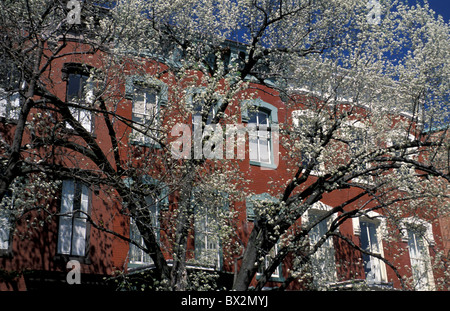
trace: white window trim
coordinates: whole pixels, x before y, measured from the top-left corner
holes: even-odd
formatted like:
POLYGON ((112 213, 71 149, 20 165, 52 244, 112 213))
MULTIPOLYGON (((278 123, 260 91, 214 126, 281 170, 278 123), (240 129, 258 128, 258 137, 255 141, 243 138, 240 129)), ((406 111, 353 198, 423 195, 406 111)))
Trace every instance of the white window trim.
POLYGON ((7 253, 10 251, 11 247, 12 228, 10 212, 2 207, 2 210, 0 210, 0 256, 5 253, 7 253))
MULTIPOLYGON (((89 243, 88 244, 89 237, 89 233, 87 219, 85 215, 75 216, 73 212, 77 183, 80 183, 73 180, 64 180, 62 186, 61 209, 61 213, 66 215, 59 215, 58 234, 57 253, 63 255, 83 257, 87 256, 89 243), (81 226, 85 230, 77 233, 82 235, 77 238, 83 238, 84 240, 83 244, 85 248, 78 250, 82 252, 77 254, 74 245, 74 239, 75 225, 74 221, 78 221, 78 226, 81 226), (63 221, 67 222, 65 225, 69 227, 65 229, 70 233, 70 242, 65 241, 64 231, 62 231, 63 221), (66 249, 67 245, 68 242, 69 249, 66 249), (74 192, 68 192, 66 191, 73 191, 74 192)), ((90 213, 91 205, 91 192, 87 186, 81 183, 80 204, 80 209, 86 213, 90 213)))
POLYGON ((8 94, 8 92, 5 92, 1 87, 0 89, 0 118, 4 118, 8 120, 17 120, 19 116, 20 108, 20 104, 21 102, 19 93, 8 94))
MULTIPOLYGON (((264 269, 268 268, 268 265, 272 257, 276 256, 278 253, 278 247, 279 249, 278 242, 277 242, 271 250, 265 257, 263 261, 262 265, 264 265, 264 269)), ((271 275, 269 281, 279 282, 284 280, 282 274, 282 267, 281 262, 275 269, 273 273, 271 275)), ((262 274, 259 270, 256 274, 257 278, 261 276, 262 274)))
POLYGON ((148 86, 144 86, 133 89, 135 95, 139 89, 143 91, 144 97, 144 113, 139 113, 135 111, 135 101, 134 96, 132 102, 132 118, 135 115, 139 115, 145 119, 143 124, 135 124, 135 127, 141 127, 141 131, 148 133, 153 137, 151 137, 137 130, 132 129, 132 136, 131 140, 136 143, 141 144, 146 144, 154 146, 158 145, 157 141, 155 140, 160 138, 159 132, 154 129, 146 129, 147 126, 151 126, 157 129, 159 127, 161 108, 160 97, 159 92, 156 87, 148 86), (147 102, 147 94, 152 92, 153 90, 155 94, 155 103, 151 103, 147 102), (150 110, 154 109, 153 116, 150 110))
POLYGON ((247 123, 247 130, 249 133, 249 139, 251 135, 255 135, 256 128, 254 129, 248 126, 249 118, 248 112, 249 108, 253 107, 267 111, 269 114, 270 121, 269 126, 266 131, 270 137, 268 138, 269 142, 269 155, 270 161, 269 163, 252 160, 249 161, 250 165, 260 166, 262 169, 267 168, 271 169, 275 169, 278 167, 279 157, 278 117, 278 108, 266 102, 259 98, 254 99, 241 101, 240 105, 241 113, 241 120, 243 123, 247 123))
MULTIPOLYGON (((67 75, 66 100, 71 104, 82 106, 85 105, 92 105, 95 99, 94 92, 94 88, 92 82, 89 82, 89 75, 85 74, 69 72, 67 75), (71 75, 75 75, 80 76, 87 77, 86 85, 87 89, 84 100, 80 102, 72 101, 67 97, 69 88, 70 79, 71 75)), ((94 131, 94 113, 85 109, 76 107, 68 107, 74 119, 78 121, 88 132, 93 133, 94 131)), ((66 122, 66 128, 73 130, 73 128, 66 122)))
MULTIPOLYGON (((314 214, 319 215, 330 211, 334 208, 320 201, 318 201, 311 206, 301 217, 302 227, 306 227, 309 223, 309 218, 310 214, 314 214)), ((336 251, 335 251, 333 239, 328 238, 326 242, 320 247, 328 248, 331 252, 331 257, 333 257, 329 259, 334 261, 329 263, 334 264, 333 273, 330 277, 331 277, 326 284, 315 284, 321 286, 325 286, 331 284, 337 280, 337 272, 336 261, 335 257, 336 251)), ((338 217, 336 213, 332 215, 327 220, 327 225, 338 217)), ((318 253, 316 252, 313 256, 318 253)), ((337 227, 337 232, 339 229, 337 227)))
MULTIPOLYGON (((304 109, 306 110, 296 110, 292 111, 291 115, 292 117, 292 123, 294 127, 298 127, 299 125, 299 119, 298 121, 299 116, 307 116, 314 117, 312 110, 308 110, 304 109)), ((322 176, 325 170, 325 166, 324 162, 320 161, 318 161, 319 163, 318 170, 313 170, 312 169, 311 174, 315 176, 322 176)))
MULTIPOLYGON (((432 230, 432 224, 424 220, 417 217, 411 216, 413 217, 404 218, 400 224, 400 229, 402 236, 402 241, 409 244, 408 226, 412 225, 416 227, 422 227, 425 231, 423 238, 424 238, 425 248, 425 260, 427 260, 427 266, 431 267, 431 259, 429 251, 429 247, 435 245, 434 236, 432 230)), ((427 272, 427 276, 429 284, 427 284, 428 290, 435 290, 435 285, 433 273, 431 268, 427 272)), ((410 252, 408 244, 408 251, 410 252)))
MULTIPOLYGON (((411 148, 407 148, 406 153, 407 151, 406 159, 412 160, 416 160, 418 157, 418 147, 409 147, 411 148), (413 154, 408 154, 411 153, 413 154)), ((388 138, 386 144, 387 142, 387 148, 389 148, 393 146, 394 144, 391 138, 388 138)), ((408 134, 408 138, 409 142, 412 142, 416 140, 415 136, 411 134, 408 134)), ((395 129, 393 132, 398 134, 402 134, 397 130, 396 132, 395 129)))
MULTIPOLYGON (((376 232, 378 240, 379 246, 379 255, 384 258, 384 246, 383 242, 384 238, 388 233, 386 227, 386 218, 380 214, 374 211, 370 211, 364 212, 364 215, 359 217, 352 218, 353 233, 356 237, 361 235, 360 221, 370 222, 375 224, 377 228, 376 227, 376 232)), ((382 283, 388 281, 386 267, 385 263, 377 258, 371 257, 379 266, 380 267, 381 281, 382 283)))
MULTIPOLYGON (((155 229, 155 235, 158 242, 160 238, 160 226, 159 217, 161 210, 163 210, 168 206, 169 200, 168 196, 169 194, 169 190, 166 184, 160 181, 149 176, 143 176, 141 181, 143 184, 152 185, 156 186, 159 191, 159 194, 155 201, 156 208, 155 209, 155 214, 153 215, 155 222, 153 225, 155 229)), ((143 252, 143 250, 134 245, 130 244, 128 254, 128 263, 133 267, 150 265, 154 263, 152 258, 149 255, 149 262, 132 260, 130 254, 132 246, 138 248, 138 251, 143 252)), ((130 229, 129 233, 131 234, 132 226, 136 226, 134 219, 130 217, 130 229)), ((134 184, 132 179, 127 179, 126 182, 130 187, 134 184)), ((139 243, 143 244, 143 240, 141 236, 139 243)), ((143 253, 141 257, 145 256, 143 253)), ((140 234, 139 232, 136 233, 140 234)))

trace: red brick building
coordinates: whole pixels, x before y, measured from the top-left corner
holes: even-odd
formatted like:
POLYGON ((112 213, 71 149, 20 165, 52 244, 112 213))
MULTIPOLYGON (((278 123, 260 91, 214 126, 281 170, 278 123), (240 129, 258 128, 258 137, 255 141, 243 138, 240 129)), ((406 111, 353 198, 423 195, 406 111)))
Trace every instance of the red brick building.
MULTIPOLYGON (((69 179, 59 184, 47 210, 63 214, 48 220, 48 214, 41 210, 31 211, 18 218, 10 227, 2 227, 0 249, 0 290, 31 290, 67 286, 67 276, 72 267, 65 266, 71 260, 77 260, 80 264, 82 286, 89 288, 114 288, 113 276, 119 271, 131 275, 136 271, 151 271, 154 266, 152 259, 141 250, 120 237, 140 238, 129 218, 121 212, 123 206, 100 185, 89 185, 69 179), (112 232, 97 229, 82 215, 87 215, 112 232), (65 215, 76 210, 82 212, 65 215)), ((448 289, 448 283, 442 288, 443 269, 432 272, 428 267, 435 265, 435 249, 448 249, 448 220, 416 219, 415 215, 409 215, 397 229, 398 239, 393 239, 393 229, 387 226, 382 214, 373 211, 364 216, 347 221, 339 226, 339 233, 357 246, 382 256, 396 265, 399 275, 415 280, 416 290, 448 289), (413 231, 420 226, 422 232, 413 231), (417 267, 412 273, 411 265, 417 267)), ((311 259, 313 272, 321 276, 313 281, 314 286, 324 286, 329 289, 350 289, 359 287, 388 290, 402 288, 394 269, 381 259, 365 255, 341 239, 331 236, 311 259)), ((240 201, 229 202, 227 207, 237 212, 237 235, 244 245, 254 225, 255 213, 254 208, 258 201, 277 202, 280 188, 273 186, 272 181, 289 180, 290 176, 288 170, 292 165, 286 158, 286 150, 271 137, 267 140, 257 137, 250 142, 246 139, 245 158, 238 161, 240 170, 250 182, 248 188, 252 193, 240 201), (250 143, 258 148, 251 150, 250 143)), ((116 89, 126 97, 119 100, 116 113, 128 120, 143 118, 150 108, 164 110, 171 97, 180 95, 172 88, 172 79, 170 71, 160 74, 170 67, 150 59, 142 66, 146 76, 154 74, 151 91, 140 90, 139 74, 130 71, 126 79, 117 81, 116 89), (130 87, 139 93, 141 97, 133 96, 130 87)), ((228 109, 237 113, 239 124, 266 125, 270 128, 292 123, 304 104, 300 101, 295 107, 282 101, 277 91, 255 83, 249 83, 253 95, 243 100, 236 99, 228 109), (243 103, 255 106, 257 112, 247 111, 243 103)), ((89 83, 86 68, 102 68, 102 54, 91 54, 56 59, 48 75, 48 89, 62 101, 77 101, 85 95, 84 87, 89 83)), ((101 116, 75 108, 72 112, 88 132, 94 133, 93 137, 108 157, 114 157, 107 126, 101 116)), ((359 193, 359 189, 350 188, 326 194, 298 222, 298 229, 359 193)), ((210 266, 203 266, 193 261, 189 269, 203 269, 220 272, 224 284, 230 285, 235 270, 240 264, 238 256, 226 258, 216 246, 209 246, 217 252, 210 266)), ((145 136, 139 134, 133 135, 133 129, 124 123, 117 123, 116 132, 123 147, 137 152, 139 146, 150 148, 145 136)), ((2 139, 9 141, 15 126, 15 110, 19 102, 2 100, 0 131, 2 139)), ((170 219, 163 218, 167 209, 176 207, 178 196, 167 187, 166 193, 160 190, 161 199, 152 211, 160 223, 156 227, 170 226, 170 219)), ((60 148, 61 154, 55 154, 55 161, 61 161, 69 168, 77 165, 86 168, 96 167, 89 159, 70 149, 60 148)), ((293 259, 288 256, 273 274, 265 288, 277 288, 288 278, 293 259)), ((188 242, 194 258, 197 248, 208 249, 208 235, 199 233, 194 230, 188 242)), ((325 233, 332 218, 322 222, 310 232, 309 237, 314 242, 325 233)), ((302 289, 306 286, 301 282, 292 282, 287 289, 302 289)), ((367 202, 366 196, 351 203, 356 209, 367 202)), ((56 125, 65 124, 60 116, 51 114, 56 125)), ((158 237, 163 244, 167 233, 162 229, 158 237)), ((72 42, 67 49, 73 49, 77 42, 72 42)), ((67 123, 65 129, 74 130, 67 123)))

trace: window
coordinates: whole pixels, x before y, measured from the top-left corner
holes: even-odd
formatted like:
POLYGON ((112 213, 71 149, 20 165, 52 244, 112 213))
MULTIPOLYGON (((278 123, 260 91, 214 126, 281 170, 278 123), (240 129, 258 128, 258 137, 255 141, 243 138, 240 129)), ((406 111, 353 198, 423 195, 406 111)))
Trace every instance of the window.
POLYGON ((410 227, 407 229, 408 233, 408 246, 410 255, 410 259, 412 271, 414 282, 414 286, 415 290, 428 290, 432 289, 431 284, 432 275, 429 255, 428 253, 427 244, 424 238, 425 231, 424 228, 418 228, 410 227))
POLYGON ((212 207, 205 208, 203 212, 197 209, 195 225, 195 256, 197 260, 203 264, 217 267, 220 266, 220 240, 217 233, 218 229, 217 225, 218 217, 217 207, 211 206, 212 207))
MULTIPOLYGON (((319 287, 336 280, 335 252, 332 239, 328 238, 312 256, 311 260, 313 273, 313 284, 317 287, 319 287)), ((314 226, 310 232, 309 235, 311 246, 314 246, 328 231, 329 219, 324 219, 314 226)), ((322 213, 309 213, 309 223, 317 222, 322 213)))
POLYGON ((357 121, 346 121, 342 126, 343 132, 347 134, 343 139, 348 141, 348 148, 349 164, 353 166, 352 172, 355 176, 352 180, 357 183, 369 184, 373 182, 374 175, 370 171, 372 165, 370 161, 372 158, 368 155, 378 147, 374 140, 372 129, 360 121, 356 120, 357 121))
POLYGON ((12 60, 8 58, 4 54, 0 56, 0 73, 1 71, 0 80, 0 118, 4 118, 7 120, 17 120, 19 116, 20 106, 20 95, 16 90, 24 89, 25 85, 22 81, 20 72, 12 60))
POLYGON ((135 123, 133 124, 134 128, 130 137, 131 142, 144 145, 158 148, 160 146, 158 140, 161 138, 159 128, 161 120, 161 107, 166 105, 168 101, 168 87, 165 83, 150 76, 145 76, 134 75, 126 77, 125 90, 125 98, 132 101, 132 119, 135 123))
MULTIPOLYGON (((66 101, 69 103, 81 106, 87 106, 93 103, 94 98, 93 92, 93 88, 92 84, 88 82, 88 76, 83 74, 75 73, 69 73, 67 79, 67 84, 66 101)), ((93 116, 92 112, 82 108, 76 107, 70 107, 71 115, 89 132, 93 132, 93 116)), ((70 124, 65 126, 68 128, 71 128, 70 124)))
POLYGON ((223 216, 223 212, 227 211, 229 206, 228 195, 225 193, 214 190, 208 191, 202 191, 196 188, 193 191, 191 204, 194 206, 194 231, 195 253, 195 263, 205 267, 210 267, 219 270, 222 268, 222 253, 221 240, 219 234, 221 220, 223 216))
MULTIPOLYGON (((382 255, 382 249, 381 242, 379 239, 377 231, 378 225, 373 222, 365 221, 360 221, 360 231, 361 248, 367 251, 378 255, 382 255)), ((365 276, 368 284, 380 283, 384 280, 383 276, 382 267, 383 263, 377 258, 363 253, 362 255, 364 263, 365 276)))
MULTIPOLYGON (((194 131, 196 126, 199 120, 202 121, 202 115, 206 108, 205 107, 208 103, 203 92, 203 88, 189 88, 187 96, 187 103, 192 107, 193 111, 192 117, 193 127, 194 131)), ((213 119, 216 115, 220 105, 221 101, 219 98, 214 98, 214 102, 208 110, 209 110, 207 117, 205 125, 211 124, 213 119)))
POLYGON ((8 120, 17 120, 19 116, 20 108, 20 95, 17 93, 12 94, 12 95, 0 88, 0 117, 2 117, 8 120))
POLYGON ((434 290, 434 281, 431 263, 431 259, 429 253, 429 246, 435 245, 435 243, 431 224, 423 220, 416 217, 404 218, 400 225, 400 230, 403 236, 403 242, 407 243, 410 259, 413 281, 413 286, 415 290, 434 290))
POLYGON ((325 118, 318 113, 310 110, 293 110, 292 115, 293 131, 290 136, 300 142, 302 146, 301 151, 301 161, 304 168, 307 168, 310 164, 313 169, 312 174, 317 175, 325 169, 324 163, 319 161, 319 154, 314 154, 316 146, 311 143, 311 137, 317 136, 316 132, 321 133, 327 130, 325 118))
POLYGON ((86 256, 88 232, 87 231, 87 215, 89 212, 90 201, 91 201, 89 188, 80 182, 72 180, 64 180, 62 184, 61 214, 59 218, 59 226, 57 251, 59 254, 77 256, 86 256))
POLYGON ((258 194, 250 196, 246 199, 247 220, 250 221, 254 221, 256 217, 256 215, 261 213, 261 208, 266 205, 271 204, 279 204, 279 200, 267 193, 261 193, 263 194, 258 194))
MULTIPOLYGON (((146 204, 145 208, 148 208, 152 218, 152 226, 155 232, 155 236, 159 237, 159 218, 160 204, 159 195, 155 196, 157 197, 149 196, 145 197, 146 204)), ((129 260, 130 264, 135 265, 149 264, 154 263, 150 256, 143 250, 134 244, 130 244, 129 256, 129 260)), ((145 246, 144 241, 138 229, 135 219, 131 219, 130 226, 130 239, 142 246, 145 246)))
POLYGON ((270 117, 270 113, 266 111, 262 110, 258 110, 249 112, 249 125, 254 124, 256 131, 249 136, 249 143, 250 161, 253 161, 262 163, 271 164, 271 152, 270 117))
MULTIPOLYGON (((313 278, 312 285, 317 288, 319 288, 336 281, 337 277, 336 271, 335 252, 332 238, 327 238, 324 242, 311 257, 310 261, 311 265, 311 270, 313 278)), ((302 225, 305 227, 315 224, 308 234, 311 247, 313 247, 319 242, 321 238, 325 236, 333 219, 336 215, 331 216, 322 220, 320 220, 324 214, 333 208, 321 202, 317 202, 306 212, 302 216, 302 225)))
MULTIPOLYGON (((0 256, 5 255, 11 255, 11 243, 13 239, 13 231, 15 223, 15 215, 14 211, 17 211, 16 200, 21 201, 19 197, 20 193, 26 188, 27 182, 26 178, 22 177, 16 177, 9 187, 0 203, 0 256)), ((0 171, 0 175, 4 172, 0 171)))
POLYGON ((159 137, 158 124, 159 115, 158 92, 155 88, 149 88, 141 86, 135 86, 135 90, 133 99, 132 114, 132 120, 133 120, 135 129, 133 129, 132 136, 133 141, 145 144, 156 145, 159 137))
MULTIPOLYGON (((382 237, 384 232, 386 232, 386 219, 379 214, 373 211, 364 211, 364 216, 352 218, 353 231, 354 235, 360 237, 361 248, 369 252, 382 256, 384 256, 382 237)), ((362 253, 362 257, 364 264, 365 277, 368 284, 381 284, 387 282, 387 277, 385 264, 379 258, 362 253)))
MULTIPOLYGON (((273 258, 278 254, 278 244, 275 244, 275 245, 265 257, 264 259, 264 263, 260 266, 258 270, 258 274, 259 274, 263 273, 265 269, 269 267, 270 261, 273 258)), ((280 265, 276 267, 270 278, 272 282, 273 281, 282 281, 281 270, 281 263, 280 265)), ((258 275, 257 274, 257 279, 258 277, 258 275)))
POLYGON ((255 100, 246 100, 241 103, 241 111, 242 121, 248 123, 247 128, 249 135, 249 152, 250 164, 275 169, 278 163, 278 123, 277 108, 272 105, 265 102, 260 99, 255 100))
POLYGON ((11 220, 10 213, 9 209, 4 207, 5 206, 0 206, 0 255, 3 255, 9 253, 10 248, 11 232, 11 220))
MULTIPOLYGON (((160 235, 160 224, 159 219, 161 210, 167 208, 168 204, 168 189, 165 184, 148 176, 143 176, 141 182, 136 184, 131 181, 129 183, 130 187, 136 186, 148 188, 150 194, 145 197, 145 206, 141 207, 149 210, 152 221, 151 224, 154 230, 155 235, 158 242, 160 235)), ((129 267, 133 268, 141 265, 152 264, 153 262, 149 254, 139 247, 133 244, 130 244, 129 255, 129 267)), ((140 246, 145 247, 143 238, 140 233, 137 224, 138 219, 130 218, 130 238, 140 246)))

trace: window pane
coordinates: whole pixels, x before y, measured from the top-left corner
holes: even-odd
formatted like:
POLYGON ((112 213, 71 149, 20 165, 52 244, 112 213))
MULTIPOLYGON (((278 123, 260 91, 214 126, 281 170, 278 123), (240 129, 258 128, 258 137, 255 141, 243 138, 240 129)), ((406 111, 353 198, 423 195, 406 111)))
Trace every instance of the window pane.
POLYGON ((83 256, 85 255, 86 243, 86 219, 83 219, 75 217, 73 220, 73 227, 72 248, 72 254, 78 256, 83 256))
POLYGON ((76 74, 69 74, 67 89, 67 101, 78 101, 80 98, 81 94, 82 82, 81 77, 83 76, 76 74))
POLYGON ((379 253, 379 247, 377 235, 376 230, 376 225, 373 223, 368 223, 368 229, 370 237, 370 243, 371 251, 374 253, 379 253))
POLYGON ((141 114, 144 115, 146 112, 145 105, 145 101, 144 94, 140 93, 137 97, 136 95, 133 101, 133 109, 132 107, 133 113, 141 114))
POLYGON ((264 112, 260 111, 258 113, 258 125, 264 125, 268 126, 269 125, 269 121, 268 114, 264 112))
POLYGON ((269 150, 270 146, 269 145, 269 141, 266 139, 259 139, 259 141, 260 161, 266 163, 270 163, 270 154, 269 150))
POLYGON ((249 119, 248 123, 252 123, 257 124, 257 112, 255 111, 251 111, 248 113, 249 119))
POLYGON ((249 136, 249 156, 251 161, 259 161, 258 154, 258 140, 256 136, 250 135, 249 136))
POLYGON ((8 211, 0 209, 0 250, 3 250, 8 249, 9 245, 10 231, 11 230, 9 217, 8 212, 8 211))
POLYGON ((70 217, 59 217, 58 243, 58 250, 57 250, 59 254, 70 254, 71 246, 72 223, 72 218, 70 217))

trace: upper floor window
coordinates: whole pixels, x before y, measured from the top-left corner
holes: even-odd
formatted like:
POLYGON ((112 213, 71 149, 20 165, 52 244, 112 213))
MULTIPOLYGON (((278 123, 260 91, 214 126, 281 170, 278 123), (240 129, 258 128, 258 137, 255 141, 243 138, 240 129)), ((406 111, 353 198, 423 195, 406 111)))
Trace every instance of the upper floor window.
POLYGON ((188 89, 187 96, 187 104, 191 107, 193 112, 192 114, 193 132, 195 132, 197 126, 203 125, 202 124, 203 115, 206 113, 206 120, 205 125, 211 124, 218 111, 221 102, 220 98, 207 99, 207 95, 201 87, 197 88, 193 87, 193 88, 188 89))
POLYGON ((254 161, 260 163, 271 164, 271 137, 270 132, 271 120, 270 111, 261 110, 253 111, 249 112, 249 119, 248 123, 253 124, 256 129, 254 135, 249 135, 249 143, 250 161, 254 161))
MULTIPOLYGON (((89 80, 89 76, 79 69, 66 69, 65 77, 67 82, 66 95, 66 101, 71 105, 69 108, 73 118, 81 124, 87 131, 92 133, 94 129, 94 114, 89 110, 89 106, 94 102, 93 84, 89 80)), ((66 127, 72 130, 72 128, 68 123, 66 127)))
POLYGON ((317 137, 328 130, 325 117, 319 113, 311 110, 304 109, 302 110, 296 110, 292 111, 292 131, 289 136, 300 143, 300 150, 301 162, 304 169, 309 167, 314 175, 318 175, 325 170, 324 163, 320 161, 320 154, 317 153, 316 142, 313 143, 311 137, 317 137))
POLYGON ((17 92, 21 89, 24 90, 25 84, 21 78, 21 74, 13 62, 4 55, 0 55, 0 118, 4 118, 7 120, 17 120, 19 116, 20 106, 20 94, 17 92))
POLYGON ((59 220, 58 241, 57 250, 58 254, 77 256, 86 256, 87 251, 88 229, 87 219, 89 211, 91 196, 88 186, 78 181, 72 180, 64 180, 62 184, 62 192, 60 213, 59 220))
POLYGON ((277 138, 278 130, 278 121, 277 108, 272 105, 265 102, 260 99, 254 100, 246 100, 241 103, 241 111, 242 121, 248 123, 247 128, 249 135, 249 152, 250 164, 271 168, 276 168, 278 160, 278 142, 277 138))
POLYGON ((159 137, 158 123, 159 117, 158 93, 156 89, 142 86, 135 86, 135 89, 132 106, 132 120, 134 123, 134 128, 132 132, 132 139, 133 141, 145 144, 157 144, 159 137))
POLYGON ((130 138, 131 142, 148 146, 156 147, 160 146, 159 141, 161 138, 161 133, 160 128, 162 116, 162 107, 166 105, 168 100, 168 87, 165 83, 150 76, 150 77, 134 75, 127 77, 125 87, 125 98, 132 100, 132 116, 133 126, 130 138))

